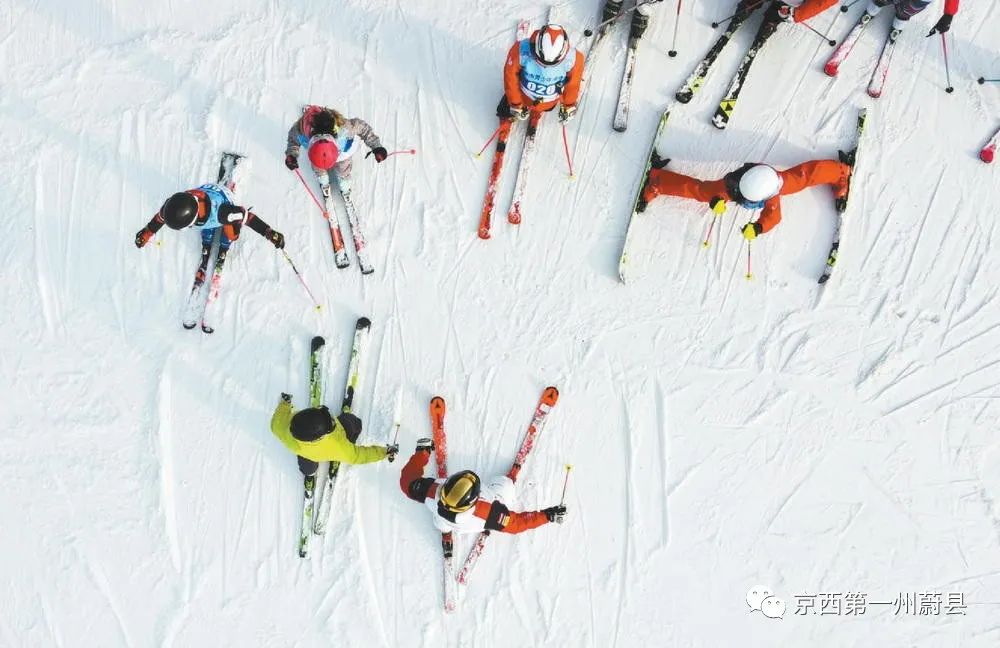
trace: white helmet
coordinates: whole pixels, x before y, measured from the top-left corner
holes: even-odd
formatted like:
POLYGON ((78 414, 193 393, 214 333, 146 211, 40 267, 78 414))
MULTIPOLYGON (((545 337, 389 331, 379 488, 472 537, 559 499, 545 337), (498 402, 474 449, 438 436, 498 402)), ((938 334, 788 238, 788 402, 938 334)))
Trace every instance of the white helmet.
POLYGON ((758 202, 765 201, 777 195, 782 187, 783 181, 774 168, 760 163, 748 169, 739 180, 739 191, 745 200, 752 202, 758 202))
POLYGON ((536 32, 533 44, 533 52, 536 59, 544 65, 554 65, 564 60, 569 51, 570 47, 567 33, 561 26, 553 24, 547 24, 536 32))

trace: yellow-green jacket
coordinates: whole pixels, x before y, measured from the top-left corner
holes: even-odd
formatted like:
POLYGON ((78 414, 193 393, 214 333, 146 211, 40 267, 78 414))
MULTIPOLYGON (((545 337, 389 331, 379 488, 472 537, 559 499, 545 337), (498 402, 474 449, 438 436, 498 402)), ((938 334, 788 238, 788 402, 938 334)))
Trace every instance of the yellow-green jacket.
POLYGON ((360 464, 376 462, 386 458, 386 448, 382 446, 358 446, 350 442, 342 425, 334 418, 334 430, 315 441, 300 441, 291 436, 290 425, 294 410, 290 403, 282 401, 277 407, 271 419, 271 431, 287 448, 297 455, 316 462, 335 461, 351 464, 360 464))

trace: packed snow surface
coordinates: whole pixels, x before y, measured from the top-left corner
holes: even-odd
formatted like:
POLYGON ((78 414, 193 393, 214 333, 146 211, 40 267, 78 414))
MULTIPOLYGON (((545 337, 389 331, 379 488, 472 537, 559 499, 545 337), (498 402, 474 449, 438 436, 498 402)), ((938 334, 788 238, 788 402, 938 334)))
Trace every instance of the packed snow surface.
MULTIPOLYGON (((502 65, 519 17, 541 22, 548 6, 517 0, 142 2, 138 0, 14 0, 0 5, 0 187, 7 213, 0 223, 2 295, 0 476, 0 646, 591 646, 1000 646, 1000 306, 1000 230, 996 212, 1000 175, 975 157, 998 123, 999 89, 974 81, 1000 73, 1000 8, 995 2, 966 2, 948 38, 954 94, 947 95, 939 37, 924 37, 941 12, 938 2, 913 20, 898 43, 885 95, 876 102, 863 93, 891 17, 879 15, 834 80, 821 73, 830 47, 803 27, 785 25, 760 53, 726 132, 708 122, 761 18, 739 31, 690 105, 675 107, 659 148, 675 170, 711 179, 751 159, 785 167, 851 147, 858 107, 870 109, 837 269, 822 295, 817 287, 836 219, 828 187, 785 198, 783 224, 753 243, 751 281, 739 229, 751 214, 731 206, 705 250, 706 206, 662 197, 636 222, 628 285, 618 281, 617 264, 629 209, 659 113, 717 36, 709 24, 733 12, 731 0, 683 3, 677 58, 668 58, 677 5, 658 4, 640 47, 628 131, 611 132, 627 27, 618 24, 592 70, 588 93, 568 131, 578 180, 568 180, 556 115, 544 118, 520 227, 505 222, 514 163, 501 186, 492 240, 475 237, 491 154, 472 158, 494 128, 502 65), (472 468, 487 476, 508 469, 542 388, 553 383, 563 394, 519 479, 517 510, 556 504, 569 462, 568 521, 514 537, 492 537, 455 614, 442 613, 440 542, 426 511, 400 494, 397 473, 419 437, 430 435, 427 401, 436 393, 447 398, 451 469, 472 468), (295 554, 303 485, 293 458, 269 433, 268 420, 282 390, 306 405, 309 337, 320 333, 328 340, 326 403, 339 405, 354 321, 363 314, 374 322, 357 403, 368 444, 388 441, 397 395, 402 394, 399 462, 343 468, 330 529, 306 561, 295 554), (324 306, 316 313, 281 254, 248 230, 228 256, 215 335, 181 329, 180 316, 198 260, 197 234, 165 230, 142 251, 131 240, 169 194, 211 180, 224 149, 249 154, 254 164, 239 199, 287 237, 287 250, 324 306), (389 150, 415 148, 417 154, 355 161, 355 194, 377 272, 335 269, 326 223, 283 161, 285 132, 307 102, 330 105, 371 122, 389 150), (784 619, 750 611, 746 593, 759 585, 786 603, 784 619), (833 610, 850 592, 870 602, 864 615, 833 610), (922 615, 905 609, 906 597, 945 604, 922 615)), ((556 8, 576 43, 600 12, 598 0, 579 0, 556 8)), ((844 15, 834 8, 810 22, 840 40, 861 11, 861 2, 844 15)))

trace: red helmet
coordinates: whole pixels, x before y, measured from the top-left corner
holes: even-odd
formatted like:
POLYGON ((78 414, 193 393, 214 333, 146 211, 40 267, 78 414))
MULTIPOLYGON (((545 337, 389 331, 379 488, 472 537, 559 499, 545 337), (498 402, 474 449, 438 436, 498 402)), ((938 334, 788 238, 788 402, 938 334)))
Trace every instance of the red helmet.
POLYGON ((308 156, 313 166, 318 169, 326 171, 333 167, 337 162, 339 154, 339 150, 333 136, 325 134, 313 136, 310 140, 308 146, 308 156))
POLYGON ((570 47, 567 33, 561 26, 553 24, 547 24, 535 33, 532 46, 534 56, 539 62, 545 65, 554 65, 564 60, 569 51, 570 47))

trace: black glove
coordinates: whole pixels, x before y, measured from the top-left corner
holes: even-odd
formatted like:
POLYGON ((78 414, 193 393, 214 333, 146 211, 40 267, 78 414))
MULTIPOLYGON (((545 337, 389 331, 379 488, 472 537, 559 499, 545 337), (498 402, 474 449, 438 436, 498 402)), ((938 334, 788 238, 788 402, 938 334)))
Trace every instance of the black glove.
POLYGON ((286 167, 290 170, 294 170, 299 167, 297 159, 297 156, 289 154, 285 156, 285 163, 286 167))
POLYGON ((390 463, 394 461, 399 449, 398 444, 387 444, 386 449, 386 455, 387 459, 390 463))
POLYGON ((948 14, 943 14, 941 17, 927 35, 929 37, 937 33, 943 34, 949 32, 953 16, 948 14))
POLYGON ((381 163, 388 157, 388 153, 385 148, 380 146, 373 149, 372 152, 377 163, 381 163))
POLYGON ((283 234, 270 228, 268 228, 265 233, 265 237, 278 249, 283 249, 285 244, 285 240, 283 234))
POLYGON ((560 505, 555 506, 544 509, 542 511, 546 516, 549 522, 554 522, 560 524, 562 524, 567 513, 567 509, 565 505, 560 504, 560 505))
POLYGON ((282 392, 281 395, 281 400, 284 402, 291 404, 292 400, 292 396, 290 394, 282 392))
POLYGON ((427 437, 418 439, 416 447, 416 451, 425 451, 430 452, 434 450, 434 444, 431 438, 425 438, 427 437))
POLYGON ((147 228, 145 227, 136 233, 135 240, 135 244, 137 248, 142 248, 147 242, 153 238, 154 234, 147 228))

